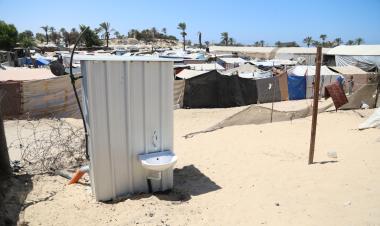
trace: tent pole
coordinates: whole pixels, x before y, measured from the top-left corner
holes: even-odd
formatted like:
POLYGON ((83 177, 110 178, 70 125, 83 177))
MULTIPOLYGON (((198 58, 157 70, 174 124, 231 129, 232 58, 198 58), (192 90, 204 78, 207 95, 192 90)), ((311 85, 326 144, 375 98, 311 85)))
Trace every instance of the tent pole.
MULTIPOLYGON (((273 87, 272 98, 271 113, 270 123, 271 122, 272 124, 273 120, 273 114, 274 104, 274 100, 276 85, 275 80, 274 78, 274 83, 273 87)), ((272 69, 274 66, 274 60, 273 62, 273 66, 272 69)), ((273 77, 275 77, 274 75, 273 77)))
POLYGON ((319 92, 320 80, 321 60, 322 56, 321 51, 322 53, 322 47, 318 45, 317 49, 316 62, 316 71, 314 87, 313 105, 312 120, 311 137, 310 142, 309 157, 308 164, 313 164, 314 152, 315 147, 316 127, 317 123, 318 107, 319 92))

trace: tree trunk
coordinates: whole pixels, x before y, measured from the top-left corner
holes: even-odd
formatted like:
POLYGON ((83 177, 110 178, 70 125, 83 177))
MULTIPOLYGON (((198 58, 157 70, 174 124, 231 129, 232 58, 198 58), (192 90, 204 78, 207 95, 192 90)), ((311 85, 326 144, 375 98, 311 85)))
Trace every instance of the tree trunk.
MULTIPOLYGON (((0 176, 9 176, 11 173, 11 168, 10 164, 9 157, 6 140, 4 127, 1 105, 0 107, 0 176)), ((2 99, 4 95, 4 92, 0 92, 0 104, 2 101, 2 99)))
POLYGON ((183 51, 185 51, 185 49, 186 41, 185 36, 183 36, 183 51))
POLYGON ((108 50, 109 40, 109 36, 107 32, 106 37, 106 47, 108 50))

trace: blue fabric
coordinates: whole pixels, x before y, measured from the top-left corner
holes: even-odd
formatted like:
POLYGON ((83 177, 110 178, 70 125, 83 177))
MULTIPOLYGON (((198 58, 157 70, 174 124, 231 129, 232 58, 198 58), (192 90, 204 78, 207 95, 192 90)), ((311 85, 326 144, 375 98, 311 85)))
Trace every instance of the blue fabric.
POLYGON ((305 99, 306 97, 306 80, 305 76, 299 76, 289 75, 288 78, 288 88, 289 100, 294 100, 305 99))
POLYGON ((48 63, 50 62, 42 58, 38 58, 37 60, 36 58, 36 64, 39 66, 46 65, 50 64, 48 63))

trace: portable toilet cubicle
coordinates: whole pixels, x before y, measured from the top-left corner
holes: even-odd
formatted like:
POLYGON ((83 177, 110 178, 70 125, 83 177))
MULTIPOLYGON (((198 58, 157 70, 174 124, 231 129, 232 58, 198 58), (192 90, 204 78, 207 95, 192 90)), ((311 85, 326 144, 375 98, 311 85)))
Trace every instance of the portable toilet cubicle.
POLYGON ((135 193, 154 191, 163 191, 173 188, 173 166, 176 161, 176 157, 173 153, 173 62, 167 59, 139 57, 107 56, 75 56, 75 60, 80 60, 83 79, 82 85, 83 89, 82 97, 86 124, 89 136, 88 144, 89 148, 91 186, 97 200, 104 201, 135 193))

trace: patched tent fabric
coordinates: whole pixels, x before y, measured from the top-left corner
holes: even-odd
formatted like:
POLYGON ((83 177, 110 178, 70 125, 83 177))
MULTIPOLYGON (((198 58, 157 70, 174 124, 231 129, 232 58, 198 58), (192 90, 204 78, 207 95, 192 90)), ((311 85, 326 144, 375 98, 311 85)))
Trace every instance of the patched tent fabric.
POLYGON ((288 86, 289 100, 294 100, 305 99, 306 95, 306 77, 304 76, 300 76, 288 75, 288 86))
POLYGON ((281 97, 279 81, 277 77, 270 77, 272 78, 268 78, 260 79, 256 80, 257 91, 258 95, 258 102, 261 103, 274 102, 281 101, 281 97))
POLYGON ((281 96, 281 100, 284 101, 288 100, 289 99, 288 86, 288 76, 286 72, 283 73, 275 77, 279 78, 278 79, 279 83, 279 87, 281 96))

